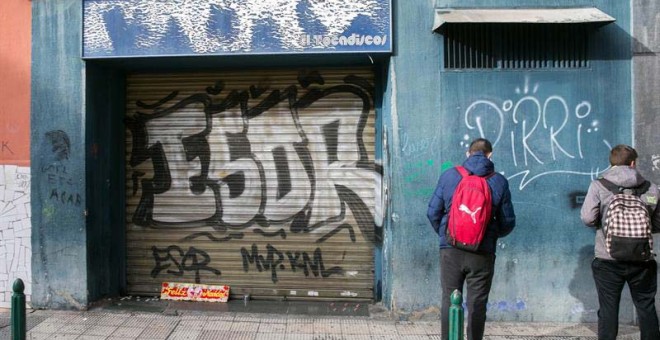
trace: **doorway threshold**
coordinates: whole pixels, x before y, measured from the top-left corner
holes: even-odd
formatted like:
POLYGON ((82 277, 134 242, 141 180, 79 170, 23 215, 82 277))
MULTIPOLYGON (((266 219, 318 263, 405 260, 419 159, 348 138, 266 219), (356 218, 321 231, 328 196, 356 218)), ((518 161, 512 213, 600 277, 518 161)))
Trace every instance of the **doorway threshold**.
POLYGON ((98 309, 110 311, 123 311, 162 313, 168 315, 176 315, 187 312, 251 313, 256 314, 260 313, 269 314, 321 316, 339 316, 370 317, 370 304, 366 302, 296 301, 252 300, 230 300, 226 302, 203 302, 163 300, 153 297, 128 296, 105 299, 94 304, 90 309, 98 309))

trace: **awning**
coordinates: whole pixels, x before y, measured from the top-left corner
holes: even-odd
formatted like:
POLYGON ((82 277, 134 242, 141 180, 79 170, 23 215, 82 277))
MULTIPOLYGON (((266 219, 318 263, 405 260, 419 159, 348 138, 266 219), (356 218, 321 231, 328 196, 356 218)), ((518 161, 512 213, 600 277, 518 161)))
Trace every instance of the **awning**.
POLYGON ((513 8, 499 9, 436 9, 433 31, 438 31, 444 24, 451 23, 604 23, 610 23, 616 21, 614 18, 594 7, 586 8, 535 8, 517 9, 513 8))

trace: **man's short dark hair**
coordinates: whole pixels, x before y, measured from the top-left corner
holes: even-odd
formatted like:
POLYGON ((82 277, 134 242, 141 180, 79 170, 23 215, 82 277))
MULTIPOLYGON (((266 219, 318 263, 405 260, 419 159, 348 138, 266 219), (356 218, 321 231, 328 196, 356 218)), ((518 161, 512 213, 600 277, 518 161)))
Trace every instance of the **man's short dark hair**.
POLYGON ((485 154, 493 153, 492 152, 492 145, 490 141, 486 139, 482 138, 479 138, 472 141, 469 147, 469 154, 472 154, 479 151, 485 154))
POLYGON ((612 166, 627 166, 631 165, 631 163, 637 159, 638 155, 635 149, 627 145, 619 144, 611 150, 609 159, 612 166))

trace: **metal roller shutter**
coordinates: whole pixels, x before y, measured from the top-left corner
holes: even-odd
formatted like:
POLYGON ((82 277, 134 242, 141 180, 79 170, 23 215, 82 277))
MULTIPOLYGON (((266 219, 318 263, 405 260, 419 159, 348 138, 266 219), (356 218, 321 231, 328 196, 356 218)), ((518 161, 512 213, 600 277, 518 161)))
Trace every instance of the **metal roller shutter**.
POLYGON ((230 285, 233 297, 249 294, 257 298, 351 299, 368 300, 373 298, 375 207, 380 176, 374 163, 375 117, 373 106, 373 72, 369 69, 325 69, 321 70, 270 70, 192 74, 133 74, 127 78, 126 152, 127 242, 127 285, 129 294, 158 295, 162 281, 230 285))

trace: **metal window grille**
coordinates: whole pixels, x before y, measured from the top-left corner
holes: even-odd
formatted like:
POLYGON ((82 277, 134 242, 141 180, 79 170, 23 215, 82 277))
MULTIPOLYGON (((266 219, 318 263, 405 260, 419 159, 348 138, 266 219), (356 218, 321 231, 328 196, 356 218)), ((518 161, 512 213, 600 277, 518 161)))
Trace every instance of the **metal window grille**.
POLYGON ((444 32, 444 69, 532 69, 555 68, 584 68, 589 67, 589 26, 584 24, 487 24, 464 23, 447 25, 444 32))

